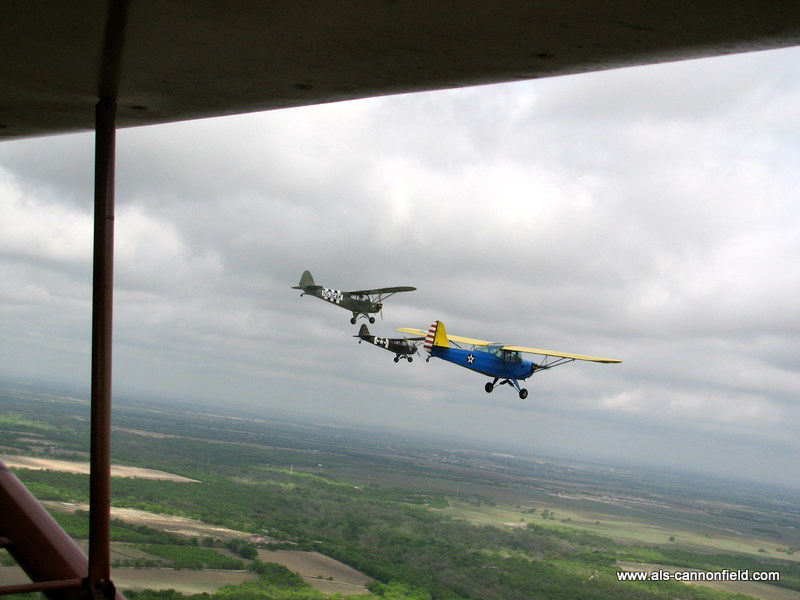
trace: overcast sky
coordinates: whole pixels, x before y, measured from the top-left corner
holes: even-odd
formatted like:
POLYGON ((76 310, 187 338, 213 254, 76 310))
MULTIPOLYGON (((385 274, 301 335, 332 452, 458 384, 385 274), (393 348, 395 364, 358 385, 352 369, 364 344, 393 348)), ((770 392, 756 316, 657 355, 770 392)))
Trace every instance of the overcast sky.
MULTIPOLYGON (((535 81, 399 96, 122 131, 118 132, 114 368, 114 389, 136 388, 156 395, 208 399, 249 408, 260 416, 277 407, 337 421, 461 435, 549 454, 639 462, 800 485, 800 48, 535 81), (291 289, 308 268, 320 285, 346 290, 402 285, 419 288, 390 299, 372 332, 399 338, 396 327, 426 328, 440 318, 450 334, 623 359, 622 365, 573 363, 528 379, 526 401, 505 385, 487 395, 485 377, 439 360, 394 363, 390 352, 355 341, 349 313, 291 289)), ((90 347, 93 134, 82 134, 1 143, 0 150, 0 363, 3 374, 44 375, 88 383, 90 347)))

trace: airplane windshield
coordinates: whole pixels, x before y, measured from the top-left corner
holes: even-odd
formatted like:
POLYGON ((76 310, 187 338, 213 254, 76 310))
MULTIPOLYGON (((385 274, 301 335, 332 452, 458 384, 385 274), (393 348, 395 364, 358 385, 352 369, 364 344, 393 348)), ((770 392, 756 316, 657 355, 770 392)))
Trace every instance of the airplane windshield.
POLYGON ((518 351, 504 350, 501 345, 493 344, 482 346, 474 346, 472 351, 490 353, 506 362, 515 363, 522 363, 522 356, 518 351))
POLYGON ((479 352, 483 352, 491 354, 503 359, 503 353, 502 346, 498 345, 491 345, 478 346, 474 346, 473 350, 479 352))

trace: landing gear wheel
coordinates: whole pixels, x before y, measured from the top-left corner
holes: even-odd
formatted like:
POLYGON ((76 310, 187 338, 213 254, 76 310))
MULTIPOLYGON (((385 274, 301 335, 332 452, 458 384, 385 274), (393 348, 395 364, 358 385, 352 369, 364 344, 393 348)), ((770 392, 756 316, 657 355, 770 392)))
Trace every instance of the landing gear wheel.
POLYGON ((492 383, 491 382, 487 382, 485 385, 485 390, 487 393, 491 393, 493 391, 494 387, 492 383))
POLYGON ((375 318, 373 317, 369 317, 369 320, 370 324, 374 324, 375 322, 375 318))
POLYGON ((528 390, 524 388, 520 390, 519 395, 520 399, 526 399, 528 395, 528 390))
POLYGON ((413 357, 408 356, 410 357, 407 357, 408 362, 411 363, 413 359, 411 358, 413 357))
POLYGON ((399 357, 395 356, 394 358, 394 362, 396 363, 399 362, 399 357))
POLYGON ((356 318, 354 317, 350 319, 351 324, 356 324, 356 318))

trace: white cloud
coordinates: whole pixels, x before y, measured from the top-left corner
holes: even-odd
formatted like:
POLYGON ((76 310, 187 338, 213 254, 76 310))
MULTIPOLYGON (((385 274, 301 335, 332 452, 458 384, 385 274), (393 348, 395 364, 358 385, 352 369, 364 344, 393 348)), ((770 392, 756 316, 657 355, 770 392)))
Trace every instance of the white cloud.
POLYGON ((90 255, 93 232, 92 215, 64 204, 47 189, 23 189, 12 175, 0 167, 0 252, 7 254, 55 263, 82 263, 90 255))

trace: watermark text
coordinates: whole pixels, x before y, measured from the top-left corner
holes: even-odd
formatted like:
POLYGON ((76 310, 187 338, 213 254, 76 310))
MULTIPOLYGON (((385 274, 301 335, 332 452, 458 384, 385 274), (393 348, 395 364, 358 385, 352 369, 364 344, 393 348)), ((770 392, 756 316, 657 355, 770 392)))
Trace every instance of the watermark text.
POLYGON ((708 571, 692 570, 682 571, 678 570, 672 571, 660 569, 649 571, 618 571, 617 576, 619 581, 670 581, 693 582, 736 581, 763 582, 775 582, 780 581, 780 573, 776 571, 750 571, 749 569, 735 570, 724 569, 717 571, 708 571))

